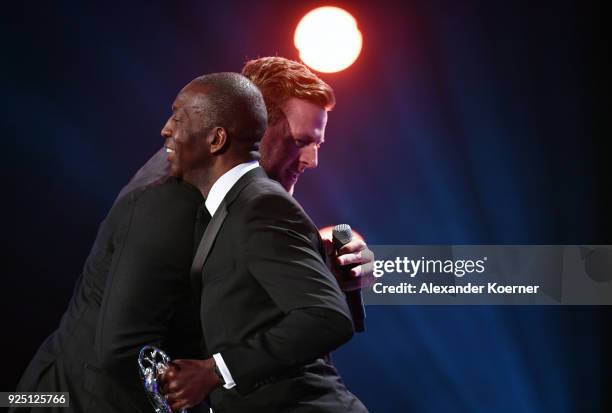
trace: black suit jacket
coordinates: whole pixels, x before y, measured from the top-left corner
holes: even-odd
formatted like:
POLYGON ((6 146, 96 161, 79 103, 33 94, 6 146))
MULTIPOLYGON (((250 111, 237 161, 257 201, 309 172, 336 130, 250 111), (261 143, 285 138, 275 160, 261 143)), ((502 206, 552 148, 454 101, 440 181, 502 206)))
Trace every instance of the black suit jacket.
POLYGON ((59 328, 43 343, 23 375, 18 387, 18 391, 69 391, 71 409, 57 409, 58 412, 151 412, 152 408, 146 399, 138 374, 137 357, 139 349, 146 344, 154 344, 163 348, 174 358, 200 358, 201 333, 198 313, 194 303, 189 276, 194 248, 194 222, 203 198, 195 187, 174 178, 168 178, 164 182, 130 192, 116 203, 100 227, 94 244, 67 310, 63 316, 59 328))
POLYGON ((260 167, 243 176, 229 192, 210 222, 207 232, 219 224, 220 217, 226 215, 217 232, 204 235, 214 239, 201 273, 201 319, 207 354, 221 353, 237 385, 234 389, 218 388, 210 395, 214 413, 231 412, 285 411, 298 412, 362 412, 366 409, 343 385, 335 369, 327 360, 327 354, 351 338, 353 326, 343 293, 322 259, 323 249, 318 230, 297 202, 276 182, 269 179, 260 167))

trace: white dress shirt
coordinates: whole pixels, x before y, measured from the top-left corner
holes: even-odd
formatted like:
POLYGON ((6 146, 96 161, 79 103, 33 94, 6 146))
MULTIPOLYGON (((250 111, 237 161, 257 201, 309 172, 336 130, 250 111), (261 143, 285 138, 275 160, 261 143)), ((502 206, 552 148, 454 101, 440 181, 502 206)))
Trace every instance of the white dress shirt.
MULTIPOLYGON (((221 176, 212 186, 206 198, 205 206, 212 217, 229 191, 244 174, 259 166, 258 160, 240 164, 231 169, 221 176)), ((218 368, 225 382, 224 386, 227 390, 233 388, 236 384, 231 374, 220 353, 215 353, 213 357, 218 368)))

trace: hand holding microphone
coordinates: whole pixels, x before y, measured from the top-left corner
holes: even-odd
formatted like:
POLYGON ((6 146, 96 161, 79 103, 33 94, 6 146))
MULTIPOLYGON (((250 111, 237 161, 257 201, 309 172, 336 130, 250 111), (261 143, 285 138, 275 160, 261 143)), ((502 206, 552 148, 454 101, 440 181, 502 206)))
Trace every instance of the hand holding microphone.
POLYGON ((350 226, 345 224, 341 224, 333 228, 332 233, 332 240, 337 267, 339 274, 335 274, 339 280, 340 285, 345 292, 347 301, 354 323, 355 331, 360 332, 365 331, 365 311, 362 296, 360 289, 370 285, 374 280, 372 273, 373 254, 367 247, 363 241, 353 241, 353 235, 350 226), (346 247, 350 247, 351 251, 346 251, 346 247), (345 251, 342 250, 344 246, 345 251))

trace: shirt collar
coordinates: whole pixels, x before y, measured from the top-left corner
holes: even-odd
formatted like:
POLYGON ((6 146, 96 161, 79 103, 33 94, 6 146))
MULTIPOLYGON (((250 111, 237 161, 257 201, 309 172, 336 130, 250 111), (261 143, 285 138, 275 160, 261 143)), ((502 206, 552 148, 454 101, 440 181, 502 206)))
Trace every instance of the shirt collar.
POLYGON ((213 216, 226 195, 230 190, 242 176, 251 170, 259 166, 259 162, 255 160, 237 165, 218 178, 212 186, 209 192, 205 202, 206 207, 211 216, 213 216))

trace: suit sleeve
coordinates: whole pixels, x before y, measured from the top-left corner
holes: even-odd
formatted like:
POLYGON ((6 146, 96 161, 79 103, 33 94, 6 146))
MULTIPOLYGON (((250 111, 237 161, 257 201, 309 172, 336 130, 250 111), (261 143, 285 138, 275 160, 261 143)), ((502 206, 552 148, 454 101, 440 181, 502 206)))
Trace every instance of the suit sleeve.
POLYGON ((127 185, 123 187, 116 199, 115 204, 122 198, 133 190, 144 187, 169 176, 170 168, 165 148, 162 147, 138 170, 127 185))
POLYGON ((95 349, 102 367, 112 371, 123 373, 127 366, 135 368, 138 351, 143 345, 150 344, 160 345, 171 323, 179 299, 184 298, 189 287, 188 276, 193 246, 193 232, 197 203, 181 192, 179 188, 164 188, 150 191, 134 201, 131 209, 126 214, 124 228, 116 237, 112 263, 106 284, 97 328, 95 349))
POLYGON ((236 383, 237 391, 244 394, 250 392, 262 381, 328 353, 350 339, 353 333, 353 327, 344 296, 315 246, 316 229, 300 207, 293 201, 277 195, 265 195, 249 206, 245 221, 246 242, 244 246, 248 269, 284 314, 278 323, 256 334, 244 343, 221 352, 222 356, 236 383))

